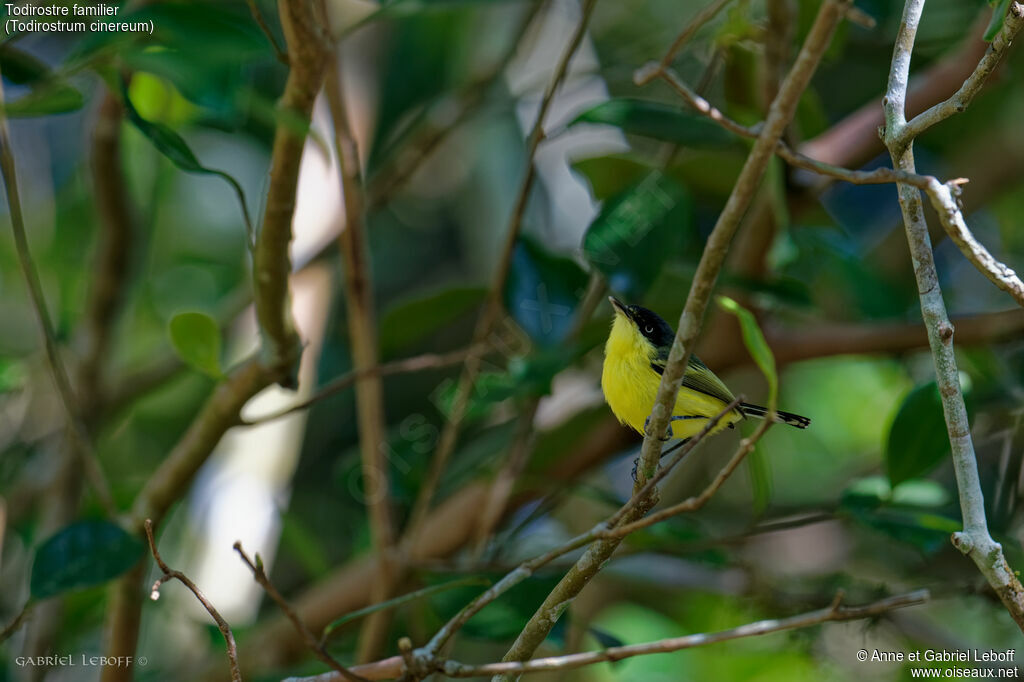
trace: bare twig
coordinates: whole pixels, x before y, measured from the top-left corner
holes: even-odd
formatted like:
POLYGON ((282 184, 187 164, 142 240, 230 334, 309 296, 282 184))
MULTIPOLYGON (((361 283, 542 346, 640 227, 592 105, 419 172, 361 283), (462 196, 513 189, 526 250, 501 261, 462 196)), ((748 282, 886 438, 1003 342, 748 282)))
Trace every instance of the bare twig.
POLYGON ((376 376, 383 377, 398 374, 445 368, 462 362, 471 351, 467 348, 443 354, 428 353, 359 369, 355 369, 327 383, 308 399, 274 413, 243 421, 244 425, 251 426, 270 422, 309 408, 316 403, 339 393, 352 386, 361 378, 367 376, 376 376))
MULTIPOLYGON (((918 287, 923 319, 927 329, 951 447, 963 521, 963 531, 953 534, 953 544, 971 558, 996 592, 1020 628, 1024 631, 1024 589, 1004 558, 1001 546, 992 539, 988 530, 977 464, 952 341, 954 331, 947 314, 935 265, 927 224, 924 217, 920 191, 911 185, 899 183, 898 194, 918 287)), ((914 173, 913 136, 908 137, 906 115, 907 81, 916 34, 925 0, 907 0, 894 48, 884 105, 886 123, 884 140, 897 169, 914 173)), ((1021 12, 1019 3, 1014 3, 1014 12, 1021 12)))
MULTIPOLYGON (((579 21, 565 48, 542 97, 534 125, 527 139, 524 175, 520 183, 506 230, 504 244, 494 272, 485 307, 477 322, 471 346, 478 347, 486 340, 500 314, 502 294, 535 176, 534 156, 544 135, 544 122, 554 96, 565 77, 570 63, 584 37, 597 0, 584 0, 579 21)), ((426 477, 414 504, 406 535, 414 534, 428 512, 442 474, 455 447, 458 433, 468 408, 473 385, 482 358, 471 352, 467 359, 455 391, 455 396, 426 477)))
POLYGON ((170 568, 163 560, 156 546, 153 533, 153 522, 147 518, 144 523, 145 532, 151 553, 164 575, 153 584, 151 591, 151 599, 155 601, 159 598, 159 589, 162 584, 172 579, 176 579, 187 587, 215 621, 225 640, 231 673, 232 682, 241 682, 242 678, 238 662, 237 649, 234 637, 229 625, 188 576, 181 572, 170 568))
MULTIPOLYGON (((454 678, 519 675, 543 671, 564 671, 604 662, 613 662, 636 656, 666 653, 747 637, 758 636, 832 622, 841 622, 881 616, 894 610, 926 603, 930 597, 927 589, 885 598, 865 605, 846 607, 841 604, 842 592, 838 593, 830 605, 822 609, 784 618, 767 619, 716 632, 692 634, 640 644, 607 648, 603 650, 536 659, 524 662, 508 662, 473 665, 450 660, 437 660, 420 657, 414 659, 411 665, 417 668, 417 673, 435 673, 454 678)), ((376 662, 377 669, 394 677, 409 669, 410 664, 398 657, 376 662)), ((290 678, 284 682, 337 682, 341 679, 332 673, 313 677, 290 678)))
POLYGON ((12 230, 18 259, 41 330, 49 369, 67 420, 68 432, 72 447, 81 459, 87 476, 99 500, 109 515, 115 515, 117 508, 108 484, 85 428, 81 422, 78 403, 57 345, 53 324, 49 313, 41 283, 32 258, 27 238, 19 192, 15 161, 11 146, 8 122, 4 109, 4 92, 0 82, 0 170, 2 174, 10 212, 12 230))
POLYGON ((20 611, 11 622, 6 625, 0 633, 0 643, 6 640, 18 630, 23 624, 32 611, 34 604, 32 601, 27 601, 20 611))
POLYGON ((1011 44, 1014 38, 1024 25, 1024 5, 1018 2, 1011 2, 1002 28, 989 45, 985 53, 971 74, 951 97, 931 107, 909 120, 901 129, 899 139, 892 138, 896 143, 905 144, 909 143, 932 126, 966 109, 981 90, 987 80, 996 68, 1011 44))
POLYGON ((772 424, 771 420, 765 418, 751 436, 743 439, 739 447, 732 457, 711 482, 700 494, 629 524, 619 525, 604 531, 600 536, 606 538, 623 537, 638 530, 649 527, 660 522, 683 513, 693 512, 703 507, 717 492, 748 454, 753 451, 756 444, 772 424))
MULTIPOLYGON (((395 542, 386 445, 383 386, 380 374, 368 371, 378 366, 377 329, 372 274, 370 270, 364 211, 364 198, 358 152, 348 121, 336 50, 329 63, 325 89, 334 126, 334 143, 339 166, 344 204, 345 224, 338 237, 344 263, 344 292, 353 367, 363 373, 355 382, 357 416, 363 476, 373 552, 384 559, 395 542)), ((379 611, 366 620, 360 639, 358 659, 362 662, 374 658, 383 642, 391 615, 379 611)), ((398 568, 383 562, 371 597, 376 603, 389 599, 398 568)))
MULTIPOLYGON (((697 14, 693 18, 677 36, 664 55, 659 64, 660 68, 668 68, 678 53, 682 48, 702 26, 715 17, 728 4, 733 0, 715 0, 697 14)), ((646 80, 638 80, 638 85, 644 85, 657 74, 652 73, 646 80)))
POLYGON ((515 675, 548 670, 567 670, 607 661, 616 661, 635 656, 671 652, 730 640, 811 626, 822 623, 847 621, 878 616, 892 610, 925 603, 929 597, 927 589, 887 598, 862 606, 844 607, 835 601, 826 608, 787 618, 762 620, 718 632, 693 634, 641 644, 609 648, 599 651, 544 658, 523 662, 506 662, 474 666, 451 661, 441 662, 439 672, 450 677, 474 677, 488 675, 515 675))
POLYGON ((232 546, 253 573, 254 580, 261 586, 291 622, 306 644, 320 660, 339 673, 343 679, 352 682, 367 682, 365 678, 348 669, 336 660, 313 634, 272 583, 266 573, 258 553, 254 562, 245 551, 240 541, 236 541, 232 546))
MULTIPOLYGON (((911 173, 901 169, 880 168, 870 171, 851 170, 816 160, 792 150, 784 141, 780 140, 775 150, 776 154, 793 166, 858 185, 892 183, 903 183, 925 190, 939 215, 943 226, 949 235, 972 264, 998 287, 1011 294, 1020 304, 1024 306, 1024 284, 1012 269, 994 258, 984 246, 975 239, 966 224, 955 197, 965 180, 957 179, 944 184, 933 177, 911 173)), ((757 138, 758 129, 743 126, 732 120, 695 93, 670 70, 660 70, 657 64, 652 63, 640 70, 645 73, 655 70, 693 108, 733 133, 749 138, 757 138)))
POLYGON ((960 189, 958 183, 954 182, 944 184, 932 178, 927 191, 930 200, 939 217, 940 221, 948 235, 972 264, 996 286, 1010 294, 1020 306, 1024 306, 1024 284, 1015 271, 993 257, 986 247, 977 240, 965 222, 958 200, 960 189))
POLYGON ((266 21, 255 0, 246 0, 252 16, 260 28, 267 38, 273 50, 278 61, 288 67, 290 63, 287 53, 283 50, 266 21))

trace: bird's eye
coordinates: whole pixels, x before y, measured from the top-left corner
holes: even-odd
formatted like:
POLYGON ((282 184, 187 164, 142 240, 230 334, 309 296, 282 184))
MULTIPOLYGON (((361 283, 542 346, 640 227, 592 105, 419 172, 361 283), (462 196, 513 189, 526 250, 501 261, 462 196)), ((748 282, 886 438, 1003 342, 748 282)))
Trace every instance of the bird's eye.
POLYGON ((647 325, 649 326, 645 326, 644 331, 644 332, 648 334, 653 333, 654 329, 653 326, 647 325))

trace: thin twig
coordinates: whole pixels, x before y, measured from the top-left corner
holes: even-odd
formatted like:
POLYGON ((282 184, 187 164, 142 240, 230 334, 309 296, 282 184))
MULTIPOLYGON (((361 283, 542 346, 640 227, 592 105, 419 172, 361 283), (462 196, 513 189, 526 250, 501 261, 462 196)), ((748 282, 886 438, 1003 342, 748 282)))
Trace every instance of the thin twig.
MULTIPOLYGON (((665 53, 660 62, 661 68, 668 68, 677 54, 701 27, 716 16, 724 8, 733 0, 716 0, 709 5, 702 9, 678 35, 665 53)), ((644 85, 646 81, 637 84, 644 85)))
POLYGON ((1001 30, 990 43, 984 55, 971 74, 951 97, 933 106, 914 117, 901 128, 899 139, 894 142, 905 144, 910 142, 934 125, 966 109, 981 90, 988 78, 994 71, 1007 51, 1017 33, 1024 27, 1024 5, 1018 2, 1011 2, 1001 30))
MULTIPOLYGON (((661 451, 661 440, 665 435, 688 361, 694 347, 714 285, 740 220, 748 208, 777 144, 795 112, 797 103, 831 40, 834 32, 850 0, 825 0, 799 54, 770 108, 769 114, 711 234, 708 239, 695 275, 662 378, 650 419, 650 426, 641 450, 641 462, 633 492, 639 492, 655 474, 661 451)), ((524 661, 530 658, 572 600, 602 567, 622 541, 620 537, 600 539, 591 545, 575 565, 554 588, 534 614, 504 657, 504 661, 524 661)), ((621 519, 620 526, 640 519, 657 500, 653 493, 621 519)), ((504 675, 496 675, 495 682, 510 679, 504 675)))
MULTIPOLYGON (((544 122, 554 96, 565 77, 570 63, 584 37, 597 0, 584 0, 579 21, 562 54, 542 97, 534 125, 527 139, 524 174, 519 186, 506 230, 503 248, 495 268, 486 303, 476 325, 471 346, 478 347, 486 340, 500 314, 502 295, 521 228, 526 206, 535 178, 534 156, 544 135, 544 122)), ((428 512, 438 485, 456 444, 459 430, 468 409, 473 385, 482 358, 471 352, 467 359, 456 388, 453 403, 426 476, 413 507, 406 535, 414 535, 428 512)))
POLYGON ((376 376, 383 377, 398 374, 424 371, 448 367, 462 362, 472 350, 466 348, 443 354, 428 353, 359 369, 354 369, 327 383, 309 398, 279 411, 243 421, 242 425, 251 426, 267 423, 306 409, 327 398, 335 395, 354 385, 361 378, 367 376, 376 376))
MULTIPOLYGON (((374 672, 380 671, 383 675, 371 679, 385 679, 384 673, 393 678, 412 667, 418 668, 417 673, 435 673, 454 678, 484 677, 491 675, 518 675, 544 671, 565 671, 604 662, 613 662, 636 656, 666 653, 748 637, 759 636, 832 622, 840 622, 879 617, 894 610, 926 603, 930 598, 928 590, 921 590, 885 598, 865 605, 848 607, 842 605, 842 592, 838 593, 829 606, 822 609, 784 618, 767 619, 716 632, 691 634, 639 644, 607 648, 603 650, 536 659, 524 662, 506 662, 477 665, 450 660, 425 659, 421 651, 413 652, 411 663, 395 656, 372 664, 374 672)), ((339 682, 340 678, 332 673, 312 677, 290 678, 284 682, 339 682)))
POLYGON ((0 643, 6 640, 18 630, 23 624, 26 619, 30 614, 34 606, 34 602, 30 601, 26 602, 22 608, 12 621, 6 625, 0 633, 0 643))
MULTIPOLYGON (((1024 588, 1004 557, 1001 546, 989 534, 977 464, 952 341, 954 332, 945 307, 920 193, 916 187, 900 182, 897 189, 919 294, 922 315, 927 330, 949 438, 963 521, 963 531, 952 535, 953 544, 974 561, 1019 627, 1024 631, 1024 588)), ((916 34, 924 6, 924 0, 906 0, 899 31, 896 37, 886 93, 883 103, 886 122, 884 139, 896 169, 914 173, 913 135, 908 135, 906 116, 907 83, 916 34)), ((1014 3, 1013 12, 1021 12, 1019 3, 1014 3)))
MULTIPOLYGON (((371 210, 385 203, 404 185, 443 142, 468 119, 485 99, 488 90, 503 74, 517 53, 523 40, 544 3, 540 0, 533 0, 525 11, 519 25, 506 46, 503 54, 498 57, 489 72, 474 80, 456 95, 457 114, 443 122, 432 120, 428 113, 426 131, 418 134, 418 138, 410 151, 398 153, 392 162, 368 179, 367 206, 371 210)), ((450 102, 446 100, 436 108, 445 110, 449 109, 450 102)))
MULTIPOLYGON (((325 90, 333 123, 335 150, 338 162, 344 206, 345 223, 338 240, 344 263, 344 289, 350 346, 354 368, 363 373, 355 380, 356 406, 362 469, 370 528, 372 551, 382 559, 371 597, 376 603, 390 598, 398 567, 385 560, 395 541, 389 467, 386 448, 383 384, 379 372, 371 372, 379 363, 375 301, 364 212, 365 199, 357 146, 348 121, 337 49, 329 62, 325 90)), ((386 612, 376 612, 365 621, 360 638, 358 660, 362 662, 374 659, 385 638, 391 615, 386 612)))
POLYGON ((746 637, 757 636, 830 622, 848 621, 878 616, 892 610, 922 604, 929 600, 928 590, 919 590, 914 592, 887 598, 862 606, 844 607, 834 601, 826 608, 787 618, 762 620, 718 632, 693 634, 641 644, 608 648, 604 650, 537 659, 524 662, 507 662, 479 665, 467 665, 452 661, 442 662, 438 671, 449 677, 475 677, 487 675, 522 674, 550 670, 566 670, 604 662, 612 662, 636 656, 671 652, 746 637))
POLYGON ((68 432, 72 446, 82 460, 86 475, 98 498, 108 515, 113 516, 118 510, 111 491, 87 432, 80 419, 78 403, 57 345, 56 336, 39 277, 32 258, 25 228, 13 151, 11 147, 8 119, 6 115, 3 87, 0 81, 0 165, 7 197, 16 252, 42 334, 48 366, 67 420, 68 432))
MULTIPOLYGON (((732 457, 711 482, 699 495, 689 498, 677 504, 628 524, 620 525, 610 528, 602 533, 601 537, 608 538, 623 537, 638 530, 645 528, 683 513, 693 512, 703 507, 717 492, 748 454, 753 451, 756 444, 772 424, 772 420, 764 419, 752 435, 742 440, 739 447, 732 457)), ((736 401, 733 406, 740 402, 736 401)))
POLYGON ((435 656, 454 634, 479 611, 509 589, 532 575, 537 569, 566 554, 599 539, 603 533, 631 517, 650 499, 650 495, 660 481, 671 472, 678 463, 701 444, 722 419, 732 411, 743 399, 736 399, 705 424, 701 431, 690 439, 671 448, 668 452, 676 451, 671 460, 661 468, 613 514, 590 530, 543 554, 522 563, 461 610, 441 628, 424 648, 430 655, 435 656))
POLYGON ((240 541, 236 541, 232 546, 252 572, 254 579, 265 591, 287 617, 306 644, 320 660, 336 671, 346 680, 350 682, 367 682, 365 678, 353 672, 344 666, 333 657, 313 634, 272 583, 264 570, 263 564, 258 553, 254 562, 245 551, 240 541))
POLYGON ((269 41, 278 61, 286 66, 290 65, 289 57, 285 51, 281 47, 262 14, 257 4, 256 0, 246 0, 252 16, 269 41))
POLYGON ((146 535, 150 550, 158 566, 163 573, 162 577, 156 580, 151 589, 151 599, 155 601, 159 598, 159 589, 162 584, 174 578, 184 584, 193 594, 215 621, 225 640, 231 673, 232 682, 241 682, 242 679, 238 661, 236 643, 230 626, 194 583, 191 579, 181 572, 170 568, 163 560, 156 546, 153 533, 153 522, 147 518, 144 525, 146 535))

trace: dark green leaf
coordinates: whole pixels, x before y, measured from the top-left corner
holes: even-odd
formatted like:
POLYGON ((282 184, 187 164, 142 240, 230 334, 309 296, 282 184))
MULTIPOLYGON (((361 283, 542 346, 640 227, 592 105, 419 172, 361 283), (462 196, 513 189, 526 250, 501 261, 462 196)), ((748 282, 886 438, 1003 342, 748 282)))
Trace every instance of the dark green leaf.
POLYGON ((71 86, 63 83, 53 82, 38 87, 14 101, 5 104, 4 111, 8 117, 26 117, 65 113, 79 109, 84 105, 84 97, 78 90, 71 86))
POLYGON ((384 312, 380 321, 379 332, 382 357, 391 357, 425 338, 431 334, 446 328, 461 316, 482 302, 486 294, 486 289, 479 287, 457 287, 403 301, 394 305, 384 312))
POLYGON ((575 309, 584 292, 589 278, 576 263, 570 259, 552 254, 530 238, 524 237, 516 244, 509 275, 504 292, 504 303, 509 313, 519 325, 534 341, 542 346, 551 346, 559 343, 565 339, 575 322, 575 309))
POLYGON ((605 101, 580 114, 567 125, 571 126, 581 123, 597 123, 613 125, 626 132, 674 143, 685 147, 717 149, 734 145, 737 139, 720 126, 704 117, 660 102, 626 98, 605 101))
POLYGON ((30 592, 33 599, 39 600, 68 591, 100 584, 117 576, 131 568, 141 557, 143 549, 141 542, 118 526, 104 521, 83 521, 68 526, 47 540, 37 549, 30 582, 30 592))
POLYGON ((15 84, 30 84, 42 80, 49 80, 53 75, 48 65, 29 54, 18 49, 9 43, 2 43, 0 47, 0 71, 5 79, 15 84))
POLYGON ((667 258, 681 251, 680 246, 691 231, 691 210, 689 196, 682 187, 658 171, 652 171, 636 184, 606 202, 584 236, 583 247, 587 260, 606 277, 609 288, 631 300, 639 300, 657 277, 667 258))
POLYGON ((158 150, 181 170, 192 173, 215 175, 227 181, 236 194, 242 211, 249 241, 252 245, 254 238, 254 231, 241 185, 230 175, 222 171, 206 168, 199 161, 181 136, 164 124, 145 120, 133 106, 126 86, 122 82, 122 95, 127 117, 136 128, 153 143, 158 150))
POLYGON ((391 609, 422 598, 457 588, 475 585, 490 585, 490 581, 481 577, 468 577, 428 587, 348 613, 333 621, 325 627, 322 637, 326 639, 337 629, 350 622, 376 612, 391 609))
POLYGON ((174 315, 169 324, 169 333, 173 347, 180 357, 189 365, 215 378, 222 378, 223 374, 220 365, 221 339, 219 327, 210 316, 197 312, 187 312, 174 315))
POLYGON ((887 471, 891 484, 895 486, 908 479, 923 476, 950 455, 951 450, 943 413, 941 398, 935 381, 914 388, 900 405, 889 431, 885 452, 887 471))
POLYGON ((778 386, 778 380, 774 356, 753 314, 741 306, 734 300, 724 296, 719 296, 717 300, 720 307, 736 316, 740 324, 742 335, 746 348, 765 377, 769 386, 769 393, 768 404, 770 409, 774 409, 777 400, 778 386))

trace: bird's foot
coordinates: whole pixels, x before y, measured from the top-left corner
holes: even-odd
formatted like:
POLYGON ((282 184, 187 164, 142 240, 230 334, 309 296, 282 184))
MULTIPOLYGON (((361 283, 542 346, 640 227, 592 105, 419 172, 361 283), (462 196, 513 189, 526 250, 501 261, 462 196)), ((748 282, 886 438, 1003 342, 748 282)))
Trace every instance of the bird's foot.
MULTIPOLYGON (((672 428, 670 423, 667 428, 666 436, 659 439, 663 442, 667 442, 673 438, 672 428)), ((650 423, 650 415, 645 419, 644 430, 645 435, 649 437, 654 436, 651 432, 649 427, 650 423)), ((671 419, 674 420, 678 418, 674 417, 671 419)))
POLYGON ((638 457, 633 460, 633 465, 631 475, 633 482, 636 483, 638 479, 638 470, 640 458, 638 457))

